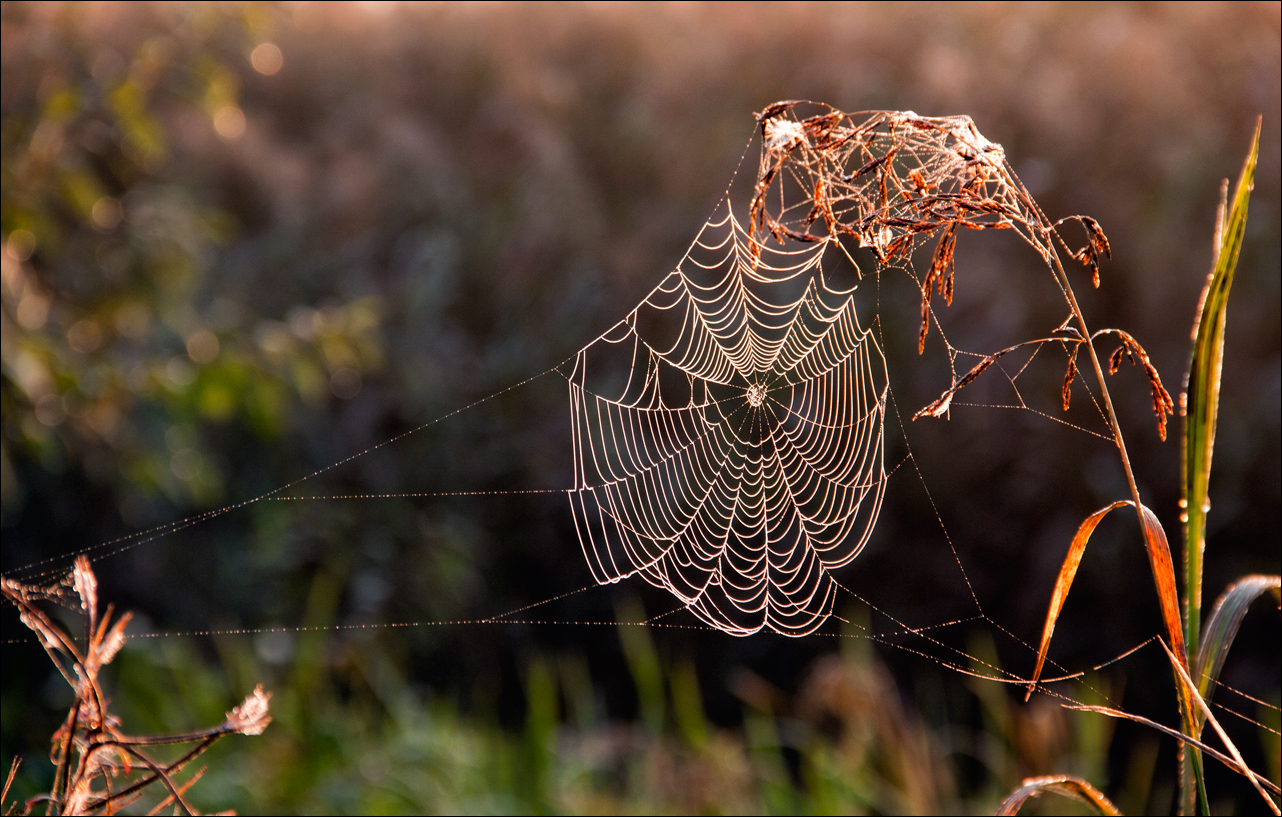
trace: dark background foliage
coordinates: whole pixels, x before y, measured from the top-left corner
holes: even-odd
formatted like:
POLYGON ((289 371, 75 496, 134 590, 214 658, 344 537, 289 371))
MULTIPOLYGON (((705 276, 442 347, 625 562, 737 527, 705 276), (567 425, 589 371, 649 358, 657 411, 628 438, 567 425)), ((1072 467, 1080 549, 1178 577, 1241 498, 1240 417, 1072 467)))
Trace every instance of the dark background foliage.
MULTIPOLYGON (((622 5, 4 5, 2 15, 3 265, 3 570, 254 497, 447 414, 448 418, 300 485, 295 494, 506 491, 568 487, 570 462, 564 382, 553 373, 455 415, 455 410, 557 365, 621 317, 673 266, 726 187, 753 132, 751 113, 780 98, 820 99, 847 111, 888 108, 973 116, 1053 218, 1083 212, 1100 220, 1115 250, 1097 291, 1074 269, 1085 312, 1095 325, 1125 327, 1145 345, 1173 393, 1182 382, 1197 296, 1207 271, 1219 179, 1238 172, 1256 114, 1264 114, 1260 168, 1230 312, 1206 571, 1207 601, 1239 574, 1280 571, 1279 16, 1277 4, 1044 6, 622 5), (262 42, 280 47, 280 71, 261 70, 262 42)), ((260 502, 130 549, 97 551, 106 596, 164 631, 480 619, 589 584, 565 499, 555 493, 319 502, 260 502)), ((140 675, 199 673, 215 714, 259 679, 276 688, 286 723, 324 685, 341 705, 392 687, 447 706, 461 722, 529 729, 540 677, 555 675, 567 724, 646 722, 663 732, 664 702, 680 711, 680 695, 646 692, 646 660, 673 678, 693 667, 710 724, 752 732, 746 714, 797 695, 837 641, 655 629, 633 648, 612 626, 464 625, 170 640, 132 648, 140 675)), ((1043 616, 1054 573, 1079 520, 1126 491, 1112 446, 1028 411, 957 407, 949 419, 908 425, 915 466, 896 473, 873 541, 841 580, 914 626, 974 615, 937 512, 991 624, 951 628, 943 638, 1027 674, 1043 616)), ((958 299, 939 314, 954 346, 985 353, 1043 333, 1063 319, 1055 288, 1033 255, 1007 235, 964 234, 958 244, 958 299)), ((1087 669, 1160 632, 1156 599, 1132 522, 1119 516, 1096 533, 1051 651, 1064 666, 1087 669)), ((940 336, 916 356, 917 294, 904 276, 886 275, 877 289, 896 404, 905 419, 949 384, 940 336)), ((38 760, 63 704, 36 644, 5 644, 3 750, 38 760)), ((1113 386, 1143 495, 1177 540, 1178 443, 1157 441, 1142 375, 1126 368, 1113 386)), ((982 696, 923 656, 881 648, 902 694, 934 729, 980 729, 982 696)), ((662 593, 629 585, 589 591, 538 609, 541 618, 602 622, 672 609, 662 593)), ((1277 621, 1267 611, 1249 622, 1224 677, 1231 684, 1278 702, 1277 621)), ((1149 648, 1102 676, 1125 707, 1171 722, 1175 707, 1162 657, 1149 648)), ((312 773, 226 797, 288 810, 362 802, 307 793, 312 773)), ((1019 380, 1027 401, 1057 418, 1062 363, 1046 359, 1019 380)), ((1121 787, 1146 736, 1119 726, 1101 776, 1121 787)), ((963 797, 1002 776, 977 760, 955 761, 963 797)), ((165 684, 124 680, 123 701, 164 700, 165 684)), ((997 382, 977 384, 971 402, 1008 403, 1012 395, 997 382)), ((1169 784, 1173 747, 1161 743, 1157 788, 1169 784)), ((314 728, 287 761, 321 753, 314 728)), ((905 455, 903 435, 892 422, 891 462, 905 455)), ((23 638, 16 616, 4 616, 5 639, 23 638)), ((1248 727, 1243 744, 1262 761, 1260 738, 1248 727)), ((806 765, 784 753, 800 791, 806 765)), ((1079 387, 1074 421, 1092 422, 1079 387)), ((136 702, 137 717, 170 718, 136 702)))

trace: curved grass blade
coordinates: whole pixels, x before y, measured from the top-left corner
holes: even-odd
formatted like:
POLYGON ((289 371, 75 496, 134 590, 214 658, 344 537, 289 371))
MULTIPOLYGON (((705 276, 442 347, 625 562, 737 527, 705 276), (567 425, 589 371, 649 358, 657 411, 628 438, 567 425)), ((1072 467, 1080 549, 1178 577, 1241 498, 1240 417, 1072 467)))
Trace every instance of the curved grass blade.
POLYGON ((1085 549, 1091 535, 1103 517, 1116 508, 1129 503, 1119 501, 1111 504, 1093 513, 1082 522, 1072 540, 1067 554, 1061 567, 1053 590, 1037 658, 1036 667, 1027 689, 1025 701, 1030 698, 1041 675, 1052 634, 1066 598, 1084 554, 1085 549))
POLYGON ((1022 780, 1020 787, 1005 798, 994 814, 999 815, 1015 815, 1026 801, 1039 796, 1044 793, 1054 793, 1086 803, 1094 808, 1097 813, 1105 815, 1121 815, 1121 813, 1109 799, 1084 779, 1069 775, 1053 775, 1022 780))
MULTIPOLYGON (((1183 639, 1179 600, 1169 546, 1163 529, 1151 510, 1141 504, 1145 544, 1168 635, 1176 646, 1176 652, 1187 668, 1188 662, 1183 639)), ((1114 502, 1088 516, 1080 526, 1071 543, 1055 584, 1038 653, 1037 663, 1026 694, 1027 701, 1040 679, 1053 631, 1091 535, 1103 517, 1118 507, 1135 505, 1131 500, 1114 502)), ((1186 694, 1183 698, 1187 711, 1191 711, 1191 702, 1186 694)))
POLYGON ((1200 628, 1203 553, 1205 545, 1205 520, 1208 509, 1207 496, 1217 418, 1224 347, 1227 302, 1244 235, 1249 201, 1258 155, 1262 119, 1258 120, 1251 147, 1238 180, 1230 207, 1220 229, 1214 266, 1203 291, 1193 336, 1193 348, 1181 408, 1184 420, 1182 499, 1185 516, 1185 559, 1188 612, 1186 639, 1190 650, 1197 651, 1200 628))
POLYGON ((1208 619, 1192 665, 1192 674, 1197 680, 1198 691, 1208 702, 1214 690, 1212 683, 1217 680, 1228 652, 1236 635, 1242 620, 1251 604, 1261 595, 1271 589, 1276 591, 1282 587, 1282 577, 1275 575, 1256 575, 1241 577, 1226 589, 1217 600, 1208 619))

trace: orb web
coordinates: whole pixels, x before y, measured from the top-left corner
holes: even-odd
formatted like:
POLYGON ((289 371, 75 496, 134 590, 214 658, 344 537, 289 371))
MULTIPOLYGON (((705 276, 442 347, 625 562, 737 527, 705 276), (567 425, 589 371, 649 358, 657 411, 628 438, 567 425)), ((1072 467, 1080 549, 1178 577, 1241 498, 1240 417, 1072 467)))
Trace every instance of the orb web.
POLYGON ((883 445, 887 384, 884 358, 872 334, 860 326, 851 292, 829 288, 822 273, 829 248, 823 242, 784 252, 757 247, 725 205, 703 228, 687 256, 621 323, 577 354, 569 382, 573 424, 575 487, 571 494, 578 533, 594 579, 603 584, 636 575, 672 593, 704 622, 736 635, 768 630, 796 636, 816 630, 832 610, 836 587, 828 572, 855 559, 871 534, 886 486, 883 445))
POLYGON ((855 264, 849 245, 871 248, 878 264, 911 269, 911 253, 930 236, 941 234, 930 273, 918 281, 923 297, 923 342, 935 286, 951 300, 955 228, 1013 228, 1046 257, 1052 250, 1044 219, 1006 167, 1001 148, 981 137, 968 117, 924 118, 910 112, 848 115, 824 106, 817 115, 801 119, 795 103, 779 103, 760 114, 760 161, 745 224, 736 217, 729 191, 679 264, 627 317, 577 354, 569 379, 575 486, 569 493, 582 550, 598 584, 638 576, 670 592, 705 623, 736 635, 766 630, 793 636, 814 632, 831 614, 837 586, 831 572, 853 561, 870 539, 885 492, 884 429, 888 389, 885 356, 856 313, 854 290, 831 286, 824 273, 838 263, 855 264))

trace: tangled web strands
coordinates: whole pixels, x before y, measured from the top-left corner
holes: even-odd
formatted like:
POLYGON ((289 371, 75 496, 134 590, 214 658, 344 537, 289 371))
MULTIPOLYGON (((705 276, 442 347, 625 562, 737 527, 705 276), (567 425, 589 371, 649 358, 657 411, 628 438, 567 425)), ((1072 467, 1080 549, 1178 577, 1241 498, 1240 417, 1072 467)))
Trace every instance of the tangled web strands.
POLYGON ((907 259, 920 242, 940 233, 936 262, 951 261, 951 245, 956 227, 1015 229, 1048 262, 1052 259, 1054 230, 1005 161, 1003 148, 981 136, 970 117, 922 117, 912 112, 877 112, 855 115, 820 106, 825 112, 802 119, 795 113, 799 103, 783 101, 758 114, 763 136, 758 178, 749 214, 754 237, 768 235, 778 241, 825 242, 844 235, 873 250, 881 263, 907 259))
POLYGON ((815 631, 831 614, 837 586, 830 572, 851 562, 869 541, 888 481, 883 450, 888 383, 883 352, 855 314, 853 291, 829 287, 823 270, 844 256, 843 237, 874 250, 881 264, 908 259, 918 242, 943 232, 930 276, 923 283, 924 310, 934 282, 944 291, 955 227, 1016 229, 1046 257, 1052 232, 1004 162, 1001 147, 985 140, 967 117, 928 119, 909 113, 873 113, 859 122, 833 109, 801 120, 790 102, 763 111, 761 160, 746 229, 736 218, 728 195, 680 263, 624 320, 577 354, 569 383, 574 445, 575 488, 570 492, 579 539, 596 582, 607 583, 638 575, 673 594, 704 622, 735 635, 768 630, 795 637, 815 631))

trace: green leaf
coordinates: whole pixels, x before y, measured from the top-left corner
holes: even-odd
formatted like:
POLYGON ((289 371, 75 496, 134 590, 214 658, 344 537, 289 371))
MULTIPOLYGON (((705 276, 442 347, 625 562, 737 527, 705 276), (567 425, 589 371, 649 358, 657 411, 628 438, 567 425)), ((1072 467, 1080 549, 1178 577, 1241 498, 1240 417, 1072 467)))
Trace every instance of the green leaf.
POLYGON ((1193 351, 1181 405, 1184 418, 1182 501, 1184 506, 1187 621, 1185 637, 1189 651, 1196 651, 1200 625, 1202 571, 1209 478, 1218 411, 1224 345, 1227 302, 1245 230, 1248 205, 1258 154, 1261 120, 1257 120, 1257 127, 1227 215, 1217 233, 1219 239, 1214 266, 1203 291, 1193 335, 1193 351))
POLYGON ((1242 620, 1251 604, 1261 595, 1271 589, 1277 591, 1282 585, 1282 577, 1275 575, 1249 575, 1239 579, 1225 590, 1217 600, 1207 621, 1193 665, 1193 675, 1203 698, 1209 701, 1214 691, 1212 683, 1217 679, 1242 620))
MULTIPOLYGON (((1223 189, 1215 233, 1214 262, 1199 302, 1193 330, 1191 360, 1179 406, 1184 420, 1181 484, 1184 528, 1185 596, 1185 643, 1190 654, 1200 654, 1202 580, 1209 479, 1218 412, 1224 346, 1227 302, 1245 230, 1249 198, 1253 185, 1262 119, 1258 118, 1250 149, 1234 191, 1231 210, 1227 209, 1227 181, 1223 189)), ((1198 750, 1190 747, 1181 761, 1181 808, 1184 813, 1193 812, 1191 778, 1196 778, 1196 787, 1206 812, 1205 792, 1201 782, 1201 758, 1198 750)), ((1197 718, 1193 712, 1186 712, 1185 729, 1194 729, 1197 718)))

